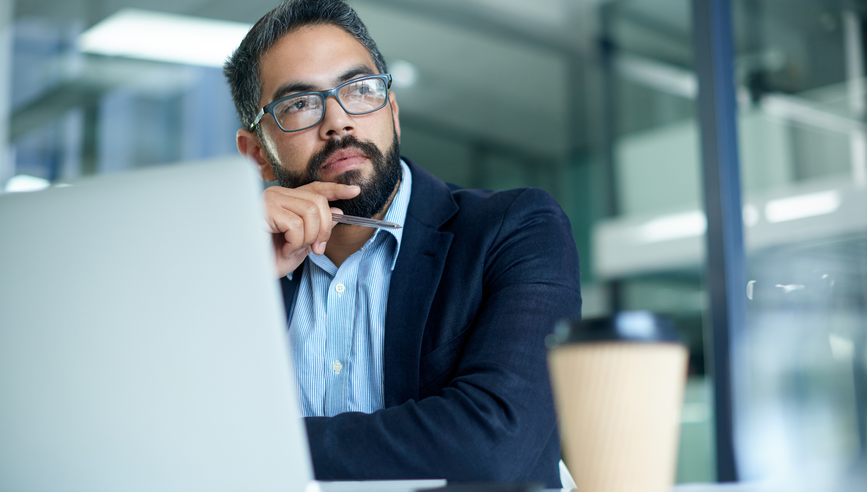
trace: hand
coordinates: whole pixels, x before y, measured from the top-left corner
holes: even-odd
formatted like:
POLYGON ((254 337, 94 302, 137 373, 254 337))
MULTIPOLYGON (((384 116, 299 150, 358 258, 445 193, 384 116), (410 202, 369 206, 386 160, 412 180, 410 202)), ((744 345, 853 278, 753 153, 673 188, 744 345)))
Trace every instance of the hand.
POLYGON ((328 182, 313 182, 297 188, 269 187, 263 193, 267 226, 272 235, 278 279, 295 270, 304 260, 309 253, 323 254, 333 226, 331 213, 340 209, 330 209, 328 201, 353 198, 360 193, 360 187, 328 182))

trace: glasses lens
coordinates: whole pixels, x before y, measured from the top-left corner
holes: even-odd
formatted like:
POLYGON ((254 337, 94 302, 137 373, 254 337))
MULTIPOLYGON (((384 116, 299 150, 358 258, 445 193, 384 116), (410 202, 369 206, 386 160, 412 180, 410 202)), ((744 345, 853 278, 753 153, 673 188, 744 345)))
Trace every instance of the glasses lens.
POLYGON ((356 81, 340 88, 338 92, 338 96, 343 106, 349 113, 360 114, 371 112, 381 108, 385 105, 387 98, 387 87, 385 82, 380 79, 373 78, 356 81))
POLYGON ((297 130, 309 127, 318 123, 323 113, 323 107, 321 98, 317 95, 304 95, 285 100, 276 105, 273 110, 275 118, 283 129, 289 131, 297 130))

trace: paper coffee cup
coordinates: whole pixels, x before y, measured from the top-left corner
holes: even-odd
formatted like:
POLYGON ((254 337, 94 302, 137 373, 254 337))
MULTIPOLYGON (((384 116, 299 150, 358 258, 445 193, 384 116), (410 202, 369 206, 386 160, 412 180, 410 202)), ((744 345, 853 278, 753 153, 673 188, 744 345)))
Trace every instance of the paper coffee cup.
POLYGON ((572 475, 580 492, 658 492, 670 490, 675 477, 681 406, 687 371, 688 351, 679 341, 670 323, 663 318, 648 312, 636 311, 619 313, 615 317, 594 320, 561 322, 555 335, 549 337, 549 368, 558 415, 564 460, 572 475))

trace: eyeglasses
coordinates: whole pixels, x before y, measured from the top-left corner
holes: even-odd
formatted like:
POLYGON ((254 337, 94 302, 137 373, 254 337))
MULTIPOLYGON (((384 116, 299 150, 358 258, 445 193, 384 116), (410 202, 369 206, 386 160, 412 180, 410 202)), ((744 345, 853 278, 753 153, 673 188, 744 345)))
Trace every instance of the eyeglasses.
POLYGON ((317 125, 324 119, 326 99, 333 95, 346 113, 353 115, 360 115, 377 111, 388 103, 388 93, 392 80, 391 74, 365 76, 351 80, 325 91, 313 91, 294 94, 276 100, 262 108, 249 128, 252 132, 266 112, 271 114, 280 129, 285 132, 301 131, 317 125))

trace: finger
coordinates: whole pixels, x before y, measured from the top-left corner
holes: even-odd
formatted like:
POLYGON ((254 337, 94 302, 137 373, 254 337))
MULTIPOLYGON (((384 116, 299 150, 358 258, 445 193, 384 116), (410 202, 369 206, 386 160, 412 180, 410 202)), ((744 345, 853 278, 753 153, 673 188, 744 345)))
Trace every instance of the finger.
POLYGON ((299 228, 304 228, 304 238, 299 241, 296 234, 288 234, 285 241, 295 247, 311 246, 311 251, 317 254, 324 254, 334 224, 331 217, 331 212, 326 195, 341 197, 353 197, 361 190, 358 186, 348 186, 335 183, 318 182, 294 189, 278 187, 269 187, 264 194, 268 219, 268 226, 271 232, 280 233, 299 228), (301 222, 297 222, 300 216, 301 222))
POLYGON ((323 254, 325 249, 324 243, 330 239, 331 231, 333 226, 328 199, 322 195, 316 194, 312 194, 311 201, 315 202, 317 207, 316 209, 319 215, 319 226, 318 233, 313 246, 312 251, 317 254, 323 254))
MULTIPOLYGON (((283 233, 293 230, 303 230, 303 238, 297 246, 302 247, 306 246, 316 239, 325 240, 330 236, 330 219, 327 214, 328 203, 326 199, 320 195, 306 193, 301 197, 290 195, 273 195, 266 199, 266 209, 269 226, 272 233, 283 233), (327 230, 322 233, 323 224, 327 230)), ((292 241, 287 235, 287 241, 292 241)))
POLYGON ((271 187, 267 189, 276 188, 273 192, 290 195, 294 192, 308 192, 324 196, 328 201, 332 201, 340 199, 348 199, 357 196, 360 192, 360 187, 356 185, 346 185, 338 183, 328 182, 321 182, 317 181, 295 188, 271 187))
POLYGON ((326 243, 330 238, 331 232, 334 225, 331 218, 327 200, 323 198, 317 209, 320 215, 319 218, 319 225, 316 238, 311 246, 311 250, 314 254, 321 255, 325 253, 326 243))
MULTIPOLYGON (((331 229, 330 221, 323 223, 322 218, 322 208, 327 206, 327 202, 322 196, 312 196, 311 199, 297 199, 293 201, 293 207, 292 211, 300 216, 302 223, 303 236, 301 246, 305 247, 309 246, 319 239, 321 235, 320 231, 324 228, 331 229)), ((327 238, 330 232, 324 232, 327 238)))
MULTIPOLYGON (((291 272, 297 269, 297 268, 304 260, 309 252, 309 247, 301 250, 288 254, 288 258, 282 256, 282 251, 277 251, 275 255, 276 271, 278 278, 286 276, 291 272)), ((282 237, 280 237, 280 241, 282 242, 282 237)))
MULTIPOLYGON (((327 242, 330 238, 331 232, 333 226, 332 222, 330 209, 328 201, 324 196, 304 191, 307 202, 303 204, 304 207, 302 216, 305 222, 305 228, 306 232, 305 241, 311 241, 314 243, 313 252, 317 254, 324 254, 324 244, 318 244, 327 242), (311 229, 307 227, 314 225, 316 226, 311 229)), ((298 208, 302 204, 296 204, 298 208)))
POLYGON ((322 213, 321 223, 320 224, 319 235, 316 240, 311 246, 311 251, 318 255, 325 254, 327 243, 330 237, 334 224, 331 214, 334 211, 340 211, 339 209, 328 206, 327 200, 322 200, 324 201, 323 205, 320 209, 322 213))
POLYGON ((299 259, 302 260, 310 251, 310 246, 305 247, 297 250, 290 248, 288 244, 284 246, 282 253, 282 257, 290 261, 299 259))
MULTIPOLYGON (((331 209, 328 198, 321 194, 311 191, 315 188, 306 188, 301 187, 296 189, 292 189, 293 196, 297 195, 299 197, 310 201, 317 205, 320 217, 320 227, 316 242, 326 243, 330 238, 331 231, 333 226, 331 215, 331 209)), ((324 252, 324 246, 317 246, 312 250, 317 254, 324 252)), ((280 199, 288 204, 289 195, 282 195, 280 199)), ((318 183, 325 185, 333 185, 336 183, 318 183)), ((356 190, 349 190, 353 193, 359 189, 356 185, 356 190)))
POLYGON ((290 217, 285 219, 287 223, 292 223, 281 233, 276 234, 282 237, 283 240, 280 246, 281 250, 279 253, 285 258, 288 258, 290 254, 307 246, 309 243, 305 244, 303 222, 299 217, 295 216, 294 218, 290 217))

